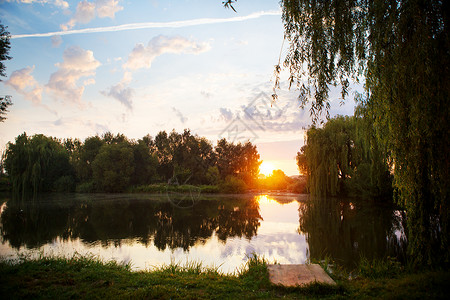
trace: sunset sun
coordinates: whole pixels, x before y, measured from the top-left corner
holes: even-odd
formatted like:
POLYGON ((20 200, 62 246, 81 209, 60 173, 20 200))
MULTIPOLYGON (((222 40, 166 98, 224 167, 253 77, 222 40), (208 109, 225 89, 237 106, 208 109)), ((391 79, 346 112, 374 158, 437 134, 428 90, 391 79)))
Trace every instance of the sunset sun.
POLYGON ((263 161, 260 166, 260 171, 259 173, 264 175, 267 176, 271 175, 273 170, 275 169, 274 165, 273 164, 269 162, 263 161))

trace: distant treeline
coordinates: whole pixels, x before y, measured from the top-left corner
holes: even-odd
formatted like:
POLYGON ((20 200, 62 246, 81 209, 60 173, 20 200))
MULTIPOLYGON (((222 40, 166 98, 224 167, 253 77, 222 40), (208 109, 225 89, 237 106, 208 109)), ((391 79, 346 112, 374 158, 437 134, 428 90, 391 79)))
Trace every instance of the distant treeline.
POLYGON ((40 134, 29 136, 25 133, 18 136, 14 143, 9 143, 2 163, 11 183, 14 193, 23 196, 52 191, 63 192, 75 191, 82 192, 124 192, 135 186, 148 185, 154 183, 163 183, 203 185, 222 185, 231 189, 241 190, 247 188, 255 187, 259 172, 260 158, 256 146, 251 143, 233 143, 221 138, 215 147, 206 138, 191 134, 190 130, 185 129, 183 133, 161 131, 153 138, 149 135, 137 140, 132 140, 121 134, 114 135, 108 132, 101 136, 91 136, 82 141, 78 139, 58 139, 40 134))

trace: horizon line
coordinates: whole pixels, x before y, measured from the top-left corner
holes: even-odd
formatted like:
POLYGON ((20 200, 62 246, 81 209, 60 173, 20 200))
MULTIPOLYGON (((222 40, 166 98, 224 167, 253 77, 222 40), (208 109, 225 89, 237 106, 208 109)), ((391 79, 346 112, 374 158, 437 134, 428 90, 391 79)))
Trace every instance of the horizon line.
POLYGON ((281 10, 275 11, 263 11, 252 13, 248 15, 229 18, 204 18, 181 21, 159 22, 155 22, 133 23, 114 26, 100 27, 60 31, 41 33, 27 34, 11 35, 11 39, 27 38, 32 37, 47 37, 67 35, 109 32, 113 32, 129 30, 133 30, 157 28, 179 28, 200 25, 214 24, 236 22, 259 18, 263 16, 270 16, 281 15, 281 10))

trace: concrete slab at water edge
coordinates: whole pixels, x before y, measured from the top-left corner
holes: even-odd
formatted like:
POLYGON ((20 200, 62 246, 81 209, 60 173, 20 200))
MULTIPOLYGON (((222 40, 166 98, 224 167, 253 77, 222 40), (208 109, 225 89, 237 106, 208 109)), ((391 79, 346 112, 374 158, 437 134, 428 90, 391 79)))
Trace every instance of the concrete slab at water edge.
POLYGON ((281 265, 276 264, 272 265, 268 265, 269 275, 270 280, 273 284, 287 286, 300 286, 305 285, 316 282, 321 283, 333 285, 337 284, 329 277, 329 276, 320 266, 316 264, 312 264, 308 265, 303 264, 281 265))

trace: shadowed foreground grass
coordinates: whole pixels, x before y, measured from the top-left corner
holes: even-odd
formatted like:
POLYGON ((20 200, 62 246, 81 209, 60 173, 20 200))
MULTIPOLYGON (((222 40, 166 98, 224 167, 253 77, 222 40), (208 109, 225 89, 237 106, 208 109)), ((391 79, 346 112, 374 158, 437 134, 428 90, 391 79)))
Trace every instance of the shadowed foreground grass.
POLYGON ((93 299, 98 298, 108 299, 127 298, 139 299, 143 298, 170 299, 230 299, 289 298, 293 299, 304 298, 327 298, 331 299, 350 298, 409 298, 413 299, 434 298, 445 299, 448 294, 446 287, 450 279, 449 272, 438 271, 419 274, 411 274, 395 275, 391 278, 382 277, 372 278, 366 277, 350 281, 337 279, 338 283, 336 287, 315 284, 302 288, 287 288, 271 285, 269 281, 266 261, 253 255, 241 270, 232 275, 223 275, 215 268, 205 268, 199 263, 189 263, 183 266, 174 262, 150 271, 132 272, 129 265, 121 265, 114 261, 104 262, 94 257, 75 256, 71 258, 41 258, 36 260, 24 259, 14 263, 4 261, 0 262, 0 299, 50 298, 54 299, 83 298, 93 299))

